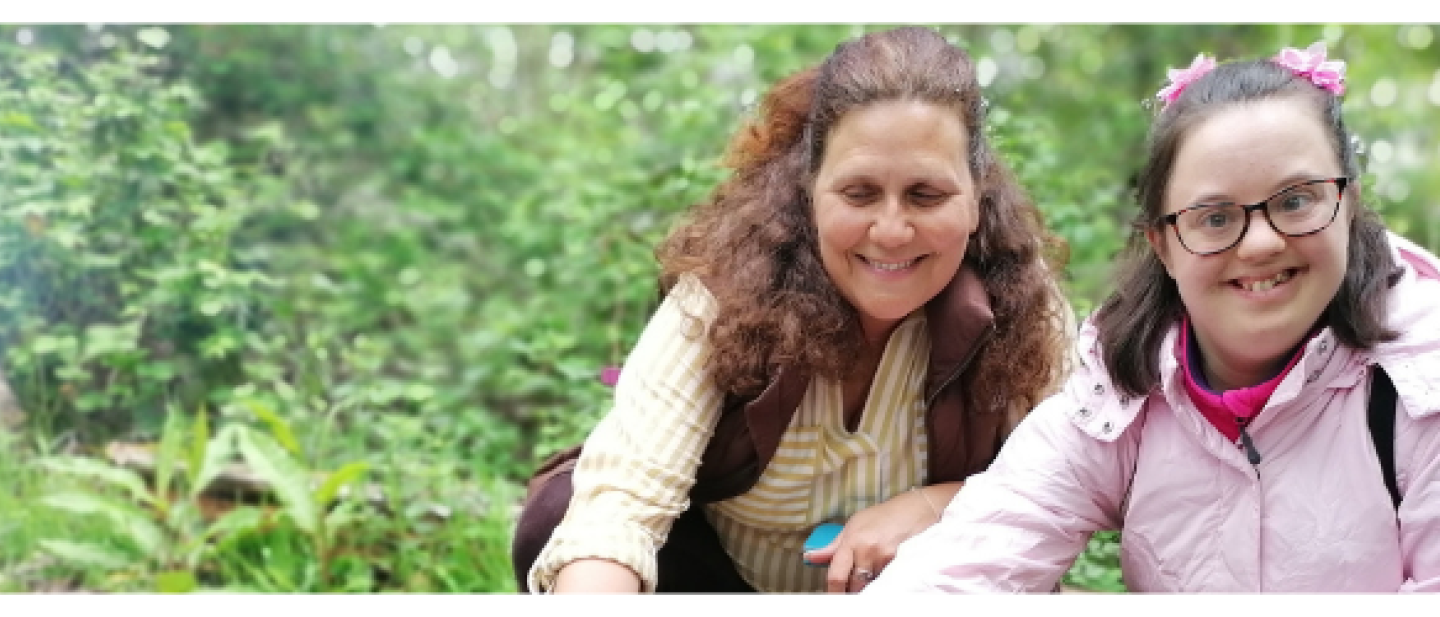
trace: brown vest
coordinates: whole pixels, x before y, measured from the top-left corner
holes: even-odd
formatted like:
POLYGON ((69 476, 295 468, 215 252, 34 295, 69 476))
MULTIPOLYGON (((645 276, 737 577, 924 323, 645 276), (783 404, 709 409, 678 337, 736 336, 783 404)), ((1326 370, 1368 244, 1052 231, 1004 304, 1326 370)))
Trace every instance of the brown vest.
MULTIPOLYGON (((931 348, 925 385, 929 483, 961 480, 988 467, 1002 444, 1006 401, 991 409, 966 409, 961 376, 984 341, 992 334, 994 319, 984 285, 968 264, 964 265, 950 284, 925 306, 931 348)), ((726 399, 720 418, 702 457, 690 495, 692 503, 710 503, 732 498, 750 490, 768 464, 811 382, 811 376, 782 368, 761 393, 751 400, 726 399)), ((528 484, 531 495, 551 476, 572 468, 581 448, 580 444, 554 454, 542 464, 528 484)))

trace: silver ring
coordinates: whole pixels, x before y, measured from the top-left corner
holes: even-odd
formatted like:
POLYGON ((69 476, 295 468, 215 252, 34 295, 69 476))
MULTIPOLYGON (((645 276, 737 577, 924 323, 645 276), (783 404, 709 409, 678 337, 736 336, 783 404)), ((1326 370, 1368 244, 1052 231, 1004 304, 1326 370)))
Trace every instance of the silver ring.
POLYGON ((856 568, 851 575, 857 578, 868 583, 875 579, 875 574, 868 569, 860 568, 856 568))

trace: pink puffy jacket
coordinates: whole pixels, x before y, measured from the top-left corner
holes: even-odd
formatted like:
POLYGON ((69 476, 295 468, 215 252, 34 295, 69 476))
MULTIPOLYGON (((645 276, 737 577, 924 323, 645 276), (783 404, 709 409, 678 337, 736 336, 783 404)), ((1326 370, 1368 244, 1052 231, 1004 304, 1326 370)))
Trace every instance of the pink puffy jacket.
MULTIPOLYGON (((1393 233, 1390 243, 1406 273, 1393 292, 1390 323, 1402 337, 1366 353, 1339 345, 1328 327, 1309 342, 1299 363, 1283 380, 1249 430, 1262 459, 1255 467, 1186 398, 1179 361, 1168 351, 1161 359, 1162 386, 1144 398, 1117 397, 1100 362, 1093 323, 1084 322, 1076 349, 1083 361, 1061 392, 1043 402, 1016 429, 989 470, 970 478, 935 526, 901 544, 895 559, 864 592, 1044 592, 1052 590, 1096 530, 1121 529, 1121 565, 1128 590, 1144 592, 1241 592, 1440 591, 1440 291, 1440 260, 1393 233), (1396 515, 1368 429, 1369 366, 1379 363, 1392 378, 1399 398, 1395 429, 1396 476, 1403 500, 1396 515)), ((1177 326, 1161 349, 1173 350, 1177 326)))

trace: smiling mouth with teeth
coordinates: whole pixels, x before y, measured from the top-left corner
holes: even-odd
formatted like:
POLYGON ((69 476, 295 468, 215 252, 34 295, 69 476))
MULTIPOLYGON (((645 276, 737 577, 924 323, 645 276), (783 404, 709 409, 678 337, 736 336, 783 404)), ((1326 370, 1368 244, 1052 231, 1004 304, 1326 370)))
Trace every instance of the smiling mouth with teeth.
POLYGON ((1243 283, 1238 280, 1231 281, 1231 284, 1246 291, 1257 292, 1269 291, 1277 286, 1285 283, 1292 279, 1298 271, 1294 269, 1286 269, 1267 279, 1252 281, 1248 283, 1243 283))
POLYGON ((895 271, 907 268, 918 262, 922 258, 915 258, 903 262, 889 263, 874 261, 862 256, 860 257, 868 265, 878 270, 887 271, 895 271))

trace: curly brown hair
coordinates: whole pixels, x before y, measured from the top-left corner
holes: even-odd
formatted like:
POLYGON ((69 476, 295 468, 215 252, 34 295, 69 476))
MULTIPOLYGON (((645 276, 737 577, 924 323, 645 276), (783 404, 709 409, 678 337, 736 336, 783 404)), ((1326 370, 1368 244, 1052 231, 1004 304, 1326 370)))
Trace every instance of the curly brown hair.
POLYGON ((1062 310, 1068 310, 1053 277, 1063 259, 1064 243, 1044 230, 1040 214, 986 140, 983 124, 984 104, 969 55, 929 28, 909 27, 874 33, 842 43, 824 62, 779 80, 760 102, 757 116, 733 136, 723 163, 732 173, 655 251, 661 265, 661 290, 666 293, 685 272, 700 277, 719 305, 710 333, 713 377, 722 391, 741 396, 757 394, 779 366, 842 380, 864 344, 857 310, 841 296, 821 263, 809 191, 833 126, 849 111, 884 101, 919 100, 954 110, 970 136, 968 163, 980 189, 980 223, 963 259, 985 282, 995 317, 995 330, 962 383, 975 412, 997 411, 1018 399, 1033 407, 1061 365, 1062 310))

